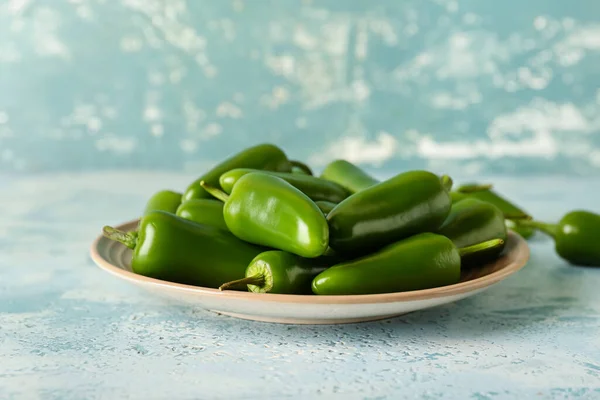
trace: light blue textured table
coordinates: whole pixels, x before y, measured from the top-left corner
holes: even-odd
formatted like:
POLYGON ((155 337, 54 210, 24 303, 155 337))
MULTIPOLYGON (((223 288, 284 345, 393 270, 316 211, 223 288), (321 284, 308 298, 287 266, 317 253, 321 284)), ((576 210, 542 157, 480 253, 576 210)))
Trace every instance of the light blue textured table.
POLYGON ((479 180, 481 174, 505 174, 487 178, 541 219, 554 220, 576 206, 600 212, 600 94, 597 74, 600 63, 600 0, 530 0, 381 0, 377 1, 303 0, 0 0, 0 399, 40 399, 344 398, 444 398, 461 399, 600 398, 600 270, 570 267, 556 256, 549 240, 539 237, 531 242, 532 259, 525 269, 482 294, 457 303, 380 322, 339 326, 287 326, 250 322, 171 305, 100 270, 89 260, 88 248, 103 226, 135 218, 152 192, 162 188, 183 189, 198 172, 241 149, 262 142, 276 143, 290 156, 320 169, 335 158, 345 158, 378 175, 423 167, 464 180, 479 180))
MULTIPOLYGON (((7 175, 0 176, 0 398, 87 399, 297 398, 382 399, 415 398, 508 399, 547 398, 600 398, 600 270, 570 267, 555 255, 550 241, 540 237, 531 241, 532 259, 522 271, 480 295, 452 304, 379 322, 331 326, 289 326, 239 320, 173 305, 101 271, 88 258, 88 247, 103 226, 134 218, 152 192, 159 188, 182 188, 193 176, 151 173, 106 173, 7 175)), ((551 177, 522 179, 489 177, 501 191, 513 197, 539 218, 552 220, 575 206, 599 211, 600 180, 551 177)))

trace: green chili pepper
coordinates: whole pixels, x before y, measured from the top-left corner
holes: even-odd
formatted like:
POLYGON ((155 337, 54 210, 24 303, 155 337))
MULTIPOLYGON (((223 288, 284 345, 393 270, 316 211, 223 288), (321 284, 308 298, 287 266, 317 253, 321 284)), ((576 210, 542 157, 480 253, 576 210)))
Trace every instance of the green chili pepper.
POLYGON ((307 165, 299 161, 295 160, 290 160, 290 161, 292 168, 292 173, 299 173, 312 176, 313 174, 311 168, 307 165))
POLYGON ((460 186, 456 191, 451 193, 454 202, 467 198, 473 198, 481 200, 494 205, 502 211, 505 217, 505 226, 527 239, 534 235, 534 229, 517 224, 513 220, 527 219, 531 218, 528 213, 496 192, 491 189, 491 185, 468 184, 460 186))
POLYGON ((469 197, 467 194, 461 193, 456 191, 452 191, 450 192, 451 198, 453 203, 457 203, 457 202, 465 199, 469 197))
POLYGON ((516 222, 514 220, 506 219, 505 222, 506 227, 511 230, 518 234, 525 239, 528 239, 534 235, 535 231, 535 229, 530 227, 522 226, 520 225, 516 222))
POLYGON ((166 211, 174 214, 181 203, 182 198, 182 194, 173 191, 167 190, 156 192, 149 200, 146 205, 143 215, 145 215, 153 211, 160 210, 166 211))
POLYGON ((459 187, 459 189, 451 191, 451 195, 453 203, 457 202, 464 199, 469 198, 472 193, 484 191, 489 191, 493 186, 489 184, 467 184, 459 187))
POLYGON ((215 199, 192 199, 180 205, 176 212, 176 215, 191 221, 202 224, 213 226, 227 231, 228 229, 223 216, 223 202, 215 199))
POLYGON ((257 293, 292 294, 312 294, 311 283, 314 277, 335 263, 328 257, 321 257, 310 259, 304 258, 287 252, 274 250, 261 253, 253 259, 246 270, 245 278, 223 284, 219 289, 224 290, 246 285, 249 291, 257 293))
POLYGON ((310 174, 306 173, 306 171, 298 167, 294 166, 293 166, 291 170, 291 173, 294 174, 302 175, 306 175, 313 176, 310 174))
POLYGON ((326 166, 321 175, 321 178, 337 183, 346 189, 351 193, 357 193, 380 182, 355 165, 345 160, 335 160, 326 166))
MULTIPOLYGON (((504 216, 502 212, 499 208, 492 204, 472 198, 468 198, 453 204, 449 215, 443 224, 436 232, 447 237, 459 248, 465 248, 483 242, 494 239, 498 239, 507 240, 507 231, 504 216)), ((496 258, 503 250, 505 246, 497 246, 484 251, 475 253, 469 256, 469 262, 484 262, 496 258)))
POLYGON ((120 242, 133 250, 131 265, 133 272, 149 277, 174 282, 207 287, 216 288, 224 282, 236 279, 243 275, 249 262, 260 253, 264 252, 266 248, 252 245, 238 239, 230 233, 214 227, 196 223, 163 211, 154 211, 141 218, 137 233, 119 231, 111 227, 104 227, 104 234, 107 238, 120 242))
POLYGON ((238 180, 249 173, 258 172, 278 177, 284 180, 301 191, 314 201, 318 201, 323 200, 337 203, 348 197, 349 193, 341 186, 333 182, 328 181, 312 176, 289 173, 283 173, 267 171, 262 171, 251 169, 240 168, 231 170, 222 175, 219 180, 220 186, 226 193, 230 193, 238 180))
POLYGON ((224 173, 232 169, 239 168, 250 168, 282 172, 291 172, 291 164, 286 155, 279 147, 271 144, 261 144, 256 146, 248 148, 224 160, 191 184, 187 189, 183 197, 183 202, 196 198, 208 198, 212 197, 200 186, 200 181, 205 181, 208 185, 217 186, 219 183, 219 177, 224 173))
POLYGON ((471 183, 469 184, 464 184, 460 186, 457 190, 461 193, 466 194, 483 191, 487 191, 492 189, 494 185, 488 184, 471 183))
POLYGON ((236 183, 230 195, 201 181, 201 184, 208 192, 225 203, 223 212, 225 221, 230 231, 239 238, 248 242, 290 252, 308 258, 320 257, 328 248, 329 232, 327 222, 322 212, 312 200, 298 189, 281 178, 260 172, 254 172, 242 176, 236 183))
POLYGON ((329 214, 337 205, 337 203, 335 203, 327 201, 316 201, 315 203, 321 210, 325 215, 329 214))
POLYGON ((600 267, 600 215, 584 210, 575 210, 568 213, 562 217, 558 224, 551 224, 538 221, 532 221, 526 220, 520 221, 516 221, 518 225, 526 227, 534 228, 550 236, 554 239, 556 252, 562 258, 570 263, 575 265, 600 267))
POLYGON ((447 176, 439 177, 431 172, 423 171, 409 171, 356 193, 338 204, 327 216, 330 229, 330 247, 344 255, 358 255, 373 251, 386 245, 415 234, 423 232, 431 232, 437 230, 445 220, 449 213, 452 205, 449 190, 453 181, 447 176))
POLYGON ((371 294, 397 292, 426 289, 454 284, 459 282, 461 274, 461 257, 504 244, 502 239, 496 239, 460 249, 456 247, 450 239, 442 235, 425 232, 402 240, 385 247, 377 252, 349 261, 332 266, 315 277, 312 283, 312 292, 318 295, 348 295, 371 294))
POLYGON ((504 214, 506 219, 517 219, 530 218, 529 214, 496 192, 485 185, 471 184, 459 186, 456 190, 459 194, 454 194, 453 200, 455 199, 460 200, 460 194, 465 195, 470 198, 475 198, 493 204, 501 210, 504 214), (478 187, 484 190, 472 190, 478 187))

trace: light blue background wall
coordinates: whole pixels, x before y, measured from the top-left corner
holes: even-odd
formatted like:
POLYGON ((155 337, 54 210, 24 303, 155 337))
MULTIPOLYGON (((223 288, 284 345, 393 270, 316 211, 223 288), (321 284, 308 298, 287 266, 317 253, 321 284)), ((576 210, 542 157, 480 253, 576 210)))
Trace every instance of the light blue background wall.
POLYGON ((39 171, 128 168, 199 170, 238 149, 267 140, 283 146, 289 154, 319 168, 333 158, 344 157, 369 169, 390 171, 414 166, 472 174, 489 173, 546 173, 596 174, 600 173, 600 0, 462 0, 308 1, 292 0, 254 1, 179 0, 5 0, 0 3, 0 171, 39 171))

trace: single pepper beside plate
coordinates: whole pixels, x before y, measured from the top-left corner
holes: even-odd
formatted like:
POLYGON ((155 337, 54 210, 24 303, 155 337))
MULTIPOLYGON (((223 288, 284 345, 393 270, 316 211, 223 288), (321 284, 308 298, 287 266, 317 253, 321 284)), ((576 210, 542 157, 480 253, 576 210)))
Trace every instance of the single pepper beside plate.
POLYGON ((119 242, 133 250, 131 266, 134 273, 153 278, 179 283, 213 288, 217 288, 224 282, 236 279, 244 274, 249 262, 260 253, 264 252, 266 248, 250 244, 240 240, 230 233, 214 227, 193 222, 164 211, 153 211, 142 217, 136 233, 120 231, 108 226, 103 229, 104 235, 108 238, 119 242))
POLYGON ((223 191, 229 194, 232 190, 238 180, 242 177, 250 173, 259 172, 273 176, 279 177, 298 189, 314 201, 328 201, 337 203, 348 197, 349 193, 342 187, 336 183, 324 180, 313 176, 288 173, 283 173, 268 171, 261 171, 253 169, 240 168, 231 170, 221 175, 219 182, 223 191))
MULTIPOLYGON (((450 213, 442 225, 436 232, 447 237, 459 248, 468 247, 483 242, 494 239, 501 239, 505 242, 507 239, 507 231, 504 216, 500 209, 494 205, 474 198, 466 198, 452 205, 450 213)), ((505 246, 491 247, 485 251, 477 252, 469 255, 469 262, 487 262, 497 257, 502 251, 505 246)))
POLYGON ((462 249, 457 248, 450 239, 442 235, 427 232, 415 235, 399 241, 369 255, 332 266, 315 277, 312 283, 312 292, 318 295, 356 295, 398 292, 426 289, 454 284, 459 282, 461 274, 461 258, 466 255, 504 244, 502 239, 495 239, 462 249))
POLYGON ((356 193, 379 183, 379 181, 365 172, 357 166, 345 160, 335 160, 328 164, 320 175, 320 177, 326 180, 334 182, 342 186, 352 194, 356 193))
POLYGON ((156 193, 150 198, 146 204, 143 214, 143 216, 153 211, 160 210, 166 211, 174 214, 181 203, 182 199, 182 194, 180 193, 168 190, 164 190, 156 193))
POLYGON ((223 202, 215 199, 193 199, 181 204, 176 211, 176 215, 188 220, 198 223, 216 227, 227 231, 228 229, 223 216, 223 202))
POLYGON ((246 149, 228 158, 212 168, 198 179, 190 184, 183 196, 183 202, 196 198, 210 198, 211 196, 200 186, 200 182, 203 181, 212 186, 217 186, 221 175, 229 170, 237 168, 249 168, 282 172, 291 172, 292 166, 285 153, 277 146, 270 144, 261 144, 246 149))
POLYGON ((554 239, 556 252, 562 258, 572 264, 581 266, 600 267, 600 215, 586 210, 574 210, 563 216, 557 224, 553 224, 532 220, 528 220, 516 221, 518 225, 536 229, 548 235, 554 239))
POLYGON ((284 251, 272 250, 260 254, 253 259, 246 270, 244 278, 221 285, 219 289, 224 290, 232 288, 246 287, 250 291, 256 293, 291 294, 312 294, 311 285, 313 278, 336 262, 330 257, 320 257, 312 259, 304 258, 284 251))
POLYGON ((241 177, 236 183, 230 195, 201 181, 201 184, 211 194, 225 203, 223 213, 228 229, 237 237, 248 242, 290 252, 308 258, 313 258, 323 255, 329 245, 329 230, 327 222, 322 212, 312 200, 298 189, 281 178, 260 172, 252 172, 241 177))
POLYGON ((327 216, 330 232, 329 245, 337 252, 343 255, 359 255, 371 252, 392 243, 418 233, 436 231, 448 216, 452 205, 449 189, 452 185, 452 180, 447 176, 440 177, 428 171, 417 170, 402 173, 390 179, 356 193, 338 204, 327 216))

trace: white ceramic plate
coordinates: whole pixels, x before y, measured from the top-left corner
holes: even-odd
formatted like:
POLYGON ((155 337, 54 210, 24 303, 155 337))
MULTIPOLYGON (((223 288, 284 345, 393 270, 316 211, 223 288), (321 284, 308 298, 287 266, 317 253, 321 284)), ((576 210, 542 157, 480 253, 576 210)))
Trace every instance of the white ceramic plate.
MULTIPOLYGON (((234 317, 267 322, 303 324, 330 324, 360 322, 388 318, 415 311, 457 301, 481 292, 521 269, 529 260, 529 249, 525 240, 513 232, 509 232, 509 237, 504 255, 494 262, 471 270, 463 275, 460 283, 431 289, 384 294, 337 296, 261 294, 237 291, 221 291, 214 289, 174 283, 150 278, 133 273, 130 268, 131 250, 117 242, 107 239, 100 235, 91 246, 91 257, 99 267, 110 273, 160 295, 207 310, 234 317)), ((130 231, 136 228, 138 219, 115 228, 130 231)))

